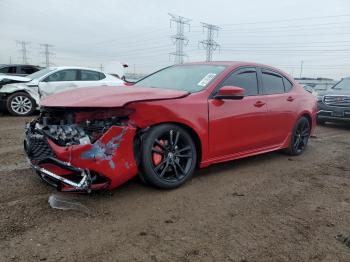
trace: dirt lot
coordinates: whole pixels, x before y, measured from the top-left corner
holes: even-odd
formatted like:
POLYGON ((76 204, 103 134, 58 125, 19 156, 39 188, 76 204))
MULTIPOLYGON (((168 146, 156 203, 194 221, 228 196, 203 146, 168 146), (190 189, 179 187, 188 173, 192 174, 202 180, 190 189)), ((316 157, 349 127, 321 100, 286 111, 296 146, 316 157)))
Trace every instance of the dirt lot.
POLYGON ((89 212, 77 211, 64 211, 50 208, 47 198, 56 191, 42 182, 27 165, 22 149, 23 124, 30 118, 15 118, 0 115, 0 261, 187 261, 350 261, 350 247, 335 238, 339 234, 350 236, 350 126, 331 125, 318 127, 315 138, 311 139, 309 146, 304 155, 291 158, 278 152, 218 165, 196 172, 195 177, 183 187, 172 191, 162 191, 144 186, 136 179, 113 191, 90 195, 69 195, 88 207, 89 212))

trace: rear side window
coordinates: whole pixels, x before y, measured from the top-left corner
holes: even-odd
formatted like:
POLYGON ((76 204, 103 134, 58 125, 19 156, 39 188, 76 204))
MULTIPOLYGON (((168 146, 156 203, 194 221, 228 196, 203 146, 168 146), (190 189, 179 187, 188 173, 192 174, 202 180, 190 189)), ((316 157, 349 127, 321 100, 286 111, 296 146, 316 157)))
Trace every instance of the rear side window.
POLYGON ((7 67, 4 67, 0 69, 0 73, 10 73, 15 74, 16 72, 16 66, 11 66, 7 67))
POLYGON ((292 89, 293 85, 292 84, 288 79, 284 78, 283 79, 285 90, 285 92, 288 92, 292 89))
POLYGON ((34 67, 28 66, 21 66, 20 69, 19 73, 22 74, 26 74, 28 75, 33 73, 37 71, 38 71, 38 69, 34 67))
POLYGON ((76 81, 78 80, 77 76, 78 70, 70 69, 66 69, 68 70, 63 70, 55 72, 47 77, 44 81, 47 82, 67 81, 76 81))
POLYGON ((88 70, 81 70, 81 81, 97 81, 105 78, 105 75, 102 73, 94 71, 88 70))
POLYGON ((280 76, 276 74, 268 72, 263 71, 262 74, 263 93, 266 94, 277 94, 284 93, 284 89, 283 78, 280 76))
POLYGON ((255 70, 243 70, 245 71, 240 70, 240 71, 232 73, 229 77, 222 82, 221 86, 236 86, 245 89, 245 96, 253 96, 258 94, 258 89, 257 74, 255 70))

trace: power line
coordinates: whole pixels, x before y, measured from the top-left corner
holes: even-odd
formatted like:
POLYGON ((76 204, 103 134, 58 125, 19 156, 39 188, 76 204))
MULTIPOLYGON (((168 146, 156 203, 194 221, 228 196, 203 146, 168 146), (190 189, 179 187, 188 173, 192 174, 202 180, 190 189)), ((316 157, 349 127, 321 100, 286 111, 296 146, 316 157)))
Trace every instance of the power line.
POLYGON ((20 44, 21 49, 20 50, 22 58, 23 65, 24 64, 28 64, 28 59, 27 55, 28 51, 27 49, 27 45, 29 45, 29 42, 23 41, 16 41, 19 46, 20 44))
POLYGON ((176 51, 169 54, 175 56, 175 64, 183 64, 183 57, 186 56, 186 55, 183 50, 184 45, 187 45, 189 41, 185 36, 184 33, 184 26, 187 25, 190 27, 190 19, 185 18, 181 16, 176 15, 169 13, 170 17, 171 17, 170 22, 170 27, 173 21, 174 22, 176 23, 177 33, 176 35, 171 36, 176 47, 176 51))
POLYGON ((331 26, 333 27, 331 28, 335 28, 338 27, 333 25, 348 25, 349 23, 349 21, 344 21, 346 22, 333 22, 323 23, 311 24, 291 25, 275 26, 271 26, 265 27, 267 26, 260 27, 244 28, 239 28, 223 29, 223 31, 240 31, 255 30, 259 30, 259 31, 267 29, 285 29, 294 28, 303 29, 307 29, 310 27, 312 28, 310 29, 321 28, 331 26))
POLYGON ((214 39, 214 33, 216 32, 218 36, 218 32, 220 29, 218 26, 201 22, 204 31, 206 28, 207 34, 207 39, 199 42, 203 46, 206 51, 206 61, 212 61, 212 57, 213 51, 214 51, 220 46, 214 39))
POLYGON ((44 63, 46 67, 50 67, 51 64, 52 66, 52 63, 50 63, 50 56, 54 54, 48 50, 54 46, 49 44, 45 43, 47 44, 40 44, 44 49, 43 53, 42 51, 41 53, 45 55, 45 61, 44 63))
POLYGON ((222 26, 227 26, 246 25, 252 24, 271 23, 281 22, 298 21, 310 20, 319 19, 329 18, 346 17, 350 17, 350 14, 345 14, 341 15, 325 16, 309 17, 297 18, 291 19, 273 20, 264 21, 246 22, 241 23, 225 24, 220 25, 222 26))

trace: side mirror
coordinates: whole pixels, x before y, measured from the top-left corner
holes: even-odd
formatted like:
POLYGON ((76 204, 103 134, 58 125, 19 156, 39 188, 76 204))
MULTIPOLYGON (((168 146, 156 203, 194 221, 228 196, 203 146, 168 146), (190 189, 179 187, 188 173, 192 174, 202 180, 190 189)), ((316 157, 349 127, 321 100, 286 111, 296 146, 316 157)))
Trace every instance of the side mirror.
POLYGON ((214 97, 216 99, 225 99, 238 100, 243 99, 245 94, 245 90, 242 88, 234 86, 222 86, 214 97))

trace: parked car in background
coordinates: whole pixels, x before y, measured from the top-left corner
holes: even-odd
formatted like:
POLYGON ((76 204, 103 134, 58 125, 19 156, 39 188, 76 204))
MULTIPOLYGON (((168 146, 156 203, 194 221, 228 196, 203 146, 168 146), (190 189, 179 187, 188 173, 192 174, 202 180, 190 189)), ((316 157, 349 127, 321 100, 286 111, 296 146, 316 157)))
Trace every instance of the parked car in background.
POLYGON ((326 122, 331 122, 350 121, 350 77, 343 78, 343 79, 331 88, 325 91, 322 95, 318 95, 317 100, 318 98, 318 108, 317 119, 318 123, 322 124, 326 122))
POLYGON ((42 69, 41 67, 33 65, 19 64, 3 64, 1 65, 0 66, 0 74, 12 75, 21 76, 26 76, 36 72, 42 69))
POLYGON ((45 98, 42 102, 41 115, 26 126, 25 150, 32 166, 43 180, 63 191, 80 191, 89 192, 93 190, 112 189, 127 181, 139 173, 143 181, 158 188, 169 189, 176 188, 187 181, 197 167, 205 167, 215 163, 237 159, 277 150, 284 149, 291 155, 301 155, 306 148, 309 137, 316 125, 316 98, 305 90, 289 76, 280 70, 261 64, 238 62, 209 62, 178 65, 165 68, 142 79, 129 87, 110 87, 101 92, 99 88, 89 88, 64 92, 45 98))
POLYGON ((6 110, 13 115, 20 116, 30 115, 39 106, 41 98, 60 92, 77 88, 93 86, 97 87, 108 86, 119 86, 124 84, 125 82, 113 76, 100 71, 87 68, 75 67, 51 67, 39 71, 25 77, 6 78, 4 79, 15 83, 6 84, 0 87, 0 107, 2 110, 6 110))

